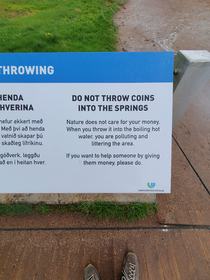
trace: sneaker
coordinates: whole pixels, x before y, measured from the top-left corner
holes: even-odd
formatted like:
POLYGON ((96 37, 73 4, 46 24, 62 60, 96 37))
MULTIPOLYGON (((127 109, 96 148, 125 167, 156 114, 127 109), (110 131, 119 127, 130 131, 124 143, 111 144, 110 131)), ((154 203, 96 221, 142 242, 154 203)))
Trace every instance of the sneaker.
POLYGON ((92 264, 90 264, 85 268, 84 275, 84 280, 100 280, 99 277, 98 271, 96 269, 92 264))
POLYGON ((123 273, 121 280, 139 280, 139 272, 137 258, 135 254, 130 252, 125 256, 124 260, 122 273, 123 273))

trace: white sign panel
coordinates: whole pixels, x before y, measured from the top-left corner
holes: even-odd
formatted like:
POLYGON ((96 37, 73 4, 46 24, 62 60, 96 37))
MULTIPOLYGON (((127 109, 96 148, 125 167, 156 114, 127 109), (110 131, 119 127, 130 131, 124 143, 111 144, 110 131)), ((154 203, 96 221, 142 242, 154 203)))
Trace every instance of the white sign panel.
POLYGON ((172 116, 173 53, 75 53, 19 54, 0 54, 0 159, 1 193, 169 193, 171 182, 171 150, 172 116))

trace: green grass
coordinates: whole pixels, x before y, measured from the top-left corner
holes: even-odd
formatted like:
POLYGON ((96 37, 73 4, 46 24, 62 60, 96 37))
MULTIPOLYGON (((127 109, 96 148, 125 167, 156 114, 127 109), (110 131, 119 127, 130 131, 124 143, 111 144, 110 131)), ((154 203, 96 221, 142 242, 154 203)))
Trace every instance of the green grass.
POLYGON ((100 0, 18 0, 0 0, 0 39, 1 37, 0 50, 1 53, 12 52, 96 52, 113 51, 113 27, 112 22, 105 21, 100 10, 102 9, 106 19, 110 21, 113 17, 112 10, 116 12, 118 8, 113 0, 108 1, 100 0))
POLYGON ((8 214, 13 215, 25 214, 34 213, 34 210, 33 205, 29 204, 22 204, 19 203, 15 204, 0 204, 0 215, 4 215, 8 214))
POLYGON ((153 213, 157 213, 157 206, 149 203, 140 203, 138 202, 134 203, 122 204, 107 202, 96 201, 91 203, 72 204, 66 205, 50 205, 42 203, 37 205, 25 204, 0 204, 0 215, 7 215, 5 214, 16 215, 22 214, 39 213, 44 215, 51 213, 58 213, 79 212, 88 215, 92 216, 94 218, 104 219, 109 218, 119 219, 121 221, 131 221, 140 220, 149 215, 153 213))
MULTIPOLYGON (((25 52, 96 52, 113 51, 113 27, 112 22, 108 22, 103 18, 101 8, 105 17, 109 21, 113 19, 113 11, 116 12, 118 8, 114 0, 107 1, 101 0, 11 0, 0 0, 0 36, 1 40, 0 47, 0 53, 25 52)), ((157 205, 138 203, 120 204, 97 201, 93 203, 83 203, 75 205, 59 205, 59 206, 43 204, 36 205, 26 204, 0 204, 0 215, 4 215, 8 214, 13 215, 36 213, 46 214, 55 213, 80 212, 98 219, 111 217, 123 221, 131 221, 141 219, 150 214, 157 211, 157 205)), ((117 4, 124 4, 127 0, 118 0, 117 4)))
POLYGON ((148 215, 152 213, 157 212, 157 207, 158 206, 147 203, 136 203, 120 204, 108 202, 95 201, 97 202, 91 203, 82 203, 82 204, 78 206, 80 211, 83 213, 90 215, 95 218, 104 219, 102 218, 110 218, 118 219, 122 221, 129 221, 140 220, 148 215))

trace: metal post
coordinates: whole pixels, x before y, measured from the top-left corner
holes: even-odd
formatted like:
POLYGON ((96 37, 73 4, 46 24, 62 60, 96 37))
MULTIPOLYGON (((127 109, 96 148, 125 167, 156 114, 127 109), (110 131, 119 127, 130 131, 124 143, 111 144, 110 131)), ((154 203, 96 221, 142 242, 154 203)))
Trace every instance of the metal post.
POLYGON ((210 78, 210 53, 207 51, 198 51, 184 50, 180 50, 177 54, 174 63, 174 80, 173 84, 174 88, 173 101, 173 128, 178 121, 198 94, 208 81, 210 78))

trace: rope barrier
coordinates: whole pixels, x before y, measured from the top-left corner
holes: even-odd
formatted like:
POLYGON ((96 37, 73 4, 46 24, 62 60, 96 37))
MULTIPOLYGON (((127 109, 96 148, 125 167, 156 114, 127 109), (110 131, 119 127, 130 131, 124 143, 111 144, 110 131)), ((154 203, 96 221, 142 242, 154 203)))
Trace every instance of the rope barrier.
POLYGON ((128 227, 63 227, 65 228, 60 227, 56 228, 0 228, 0 232, 3 231, 11 232, 14 231, 61 231, 85 231, 89 230, 96 231, 113 231, 118 230, 116 231, 125 230, 163 230, 190 229, 205 229, 210 230, 210 226, 208 225, 201 225, 203 226, 195 225, 170 226, 164 225, 166 226, 148 227, 150 226, 128 227))
POLYGON ((176 139, 172 133, 172 136, 174 140, 183 154, 193 170, 204 187, 209 195, 210 195, 210 191, 209 190, 201 178, 198 173, 195 169, 185 153, 181 147, 176 139))

